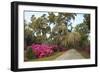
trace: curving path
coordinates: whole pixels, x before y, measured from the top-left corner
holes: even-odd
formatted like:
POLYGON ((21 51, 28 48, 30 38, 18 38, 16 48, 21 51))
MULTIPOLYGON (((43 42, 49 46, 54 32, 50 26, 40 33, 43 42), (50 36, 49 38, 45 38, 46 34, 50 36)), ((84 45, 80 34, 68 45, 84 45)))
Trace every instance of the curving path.
POLYGON ((65 60, 78 59, 85 59, 77 50, 73 49, 67 51, 66 52, 57 58, 55 59, 58 60, 65 60))

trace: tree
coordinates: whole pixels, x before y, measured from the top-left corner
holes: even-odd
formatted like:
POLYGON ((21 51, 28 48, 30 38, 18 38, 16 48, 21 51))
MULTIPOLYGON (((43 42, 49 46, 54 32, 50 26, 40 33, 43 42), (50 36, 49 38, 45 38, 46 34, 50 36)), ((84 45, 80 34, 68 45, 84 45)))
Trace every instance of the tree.
POLYGON ((89 31, 90 29, 90 14, 84 14, 84 22, 88 27, 89 31))
POLYGON ((48 22, 46 14, 43 14, 43 15, 37 18, 33 15, 32 14, 31 21, 30 28, 33 29, 33 33, 32 31, 33 35, 34 37, 35 35, 36 43, 38 43, 45 42, 47 38, 47 34, 51 32, 50 25, 49 27, 48 22))
MULTIPOLYGON (((54 39, 53 40, 58 46, 59 44, 66 45, 64 46, 68 45, 67 42, 67 40, 65 40, 69 37, 67 37, 69 32, 68 29, 69 25, 70 26, 72 25, 68 23, 70 23, 72 19, 75 19, 76 14, 72 13, 58 13, 58 14, 55 18, 55 27, 54 27, 51 35, 54 39), (63 40, 63 41, 62 42, 62 40, 63 40), (63 43, 64 44, 62 44, 62 43, 63 43)), ((71 30, 72 30, 72 29, 71 28, 71 30)))
POLYGON ((27 28, 24 29, 24 33, 25 37, 24 38, 26 46, 29 45, 31 45, 34 39, 32 39, 32 32, 28 27, 29 26, 26 26, 27 28))
POLYGON ((55 12, 48 12, 48 19, 49 25, 53 23, 54 25, 55 23, 56 17, 54 13, 55 12))
POLYGON ((80 33, 81 34, 81 38, 80 41, 81 39, 80 44, 81 47, 85 47, 87 42, 89 42, 89 38, 88 40, 89 36, 90 32, 89 34, 90 31, 87 24, 83 22, 84 23, 79 24, 75 27, 75 31, 80 33))
POLYGON ((66 13, 62 14, 65 16, 65 24, 66 26, 72 28, 67 30, 70 32, 73 30, 71 29, 73 29, 71 20, 75 20, 75 16, 78 14, 75 13, 66 13))
POLYGON ((87 35, 88 34, 90 30, 89 30, 87 25, 85 23, 81 23, 79 24, 75 27, 75 31, 79 32, 82 36, 82 34, 87 35))

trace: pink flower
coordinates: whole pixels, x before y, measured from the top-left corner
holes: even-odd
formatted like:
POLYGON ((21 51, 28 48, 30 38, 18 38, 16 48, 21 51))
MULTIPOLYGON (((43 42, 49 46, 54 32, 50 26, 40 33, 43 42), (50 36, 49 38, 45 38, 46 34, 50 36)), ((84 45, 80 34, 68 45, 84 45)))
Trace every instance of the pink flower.
POLYGON ((48 56, 52 54, 53 53, 53 49, 51 48, 54 48, 46 44, 32 44, 32 50, 35 51, 37 57, 40 58, 48 56))

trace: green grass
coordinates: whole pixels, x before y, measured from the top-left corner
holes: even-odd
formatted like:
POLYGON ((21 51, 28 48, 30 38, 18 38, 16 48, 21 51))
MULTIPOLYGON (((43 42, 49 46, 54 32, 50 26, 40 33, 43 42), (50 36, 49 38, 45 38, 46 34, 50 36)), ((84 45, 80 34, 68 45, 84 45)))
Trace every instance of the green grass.
POLYGON ((32 61, 45 61, 54 60, 58 57, 64 53, 65 52, 55 52, 54 54, 48 57, 41 58, 29 60, 32 61))

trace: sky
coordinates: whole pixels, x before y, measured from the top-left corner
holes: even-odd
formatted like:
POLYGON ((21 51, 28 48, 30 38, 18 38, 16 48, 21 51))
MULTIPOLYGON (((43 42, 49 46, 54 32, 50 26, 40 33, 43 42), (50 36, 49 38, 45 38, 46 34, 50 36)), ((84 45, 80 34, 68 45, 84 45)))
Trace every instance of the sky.
MULTIPOLYGON (((31 22, 31 16, 34 15, 36 16, 34 17, 38 17, 37 18, 43 15, 44 14, 48 15, 48 13, 46 12, 39 12, 29 11, 25 11, 24 14, 24 18, 26 22, 27 23, 31 22)), ((75 20, 73 21, 72 22, 72 26, 74 27, 78 24, 83 22, 84 17, 82 16, 85 14, 77 13, 77 16, 75 16, 75 20)))

